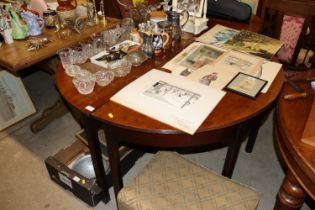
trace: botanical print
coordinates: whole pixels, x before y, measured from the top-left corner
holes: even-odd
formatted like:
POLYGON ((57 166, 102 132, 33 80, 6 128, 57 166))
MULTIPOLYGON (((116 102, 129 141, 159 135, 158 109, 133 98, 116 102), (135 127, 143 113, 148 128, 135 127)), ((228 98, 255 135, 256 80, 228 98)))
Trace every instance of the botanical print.
POLYGON ((188 90, 181 88, 178 87, 163 81, 159 81, 153 85, 147 90, 143 93, 146 95, 164 102, 181 109, 185 107, 189 106, 195 103, 200 97, 200 95, 188 90))
POLYGON ((275 55, 282 45, 282 41, 274 39, 267 36, 252 32, 243 30, 235 36, 232 40, 227 41, 224 45, 224 47, 230 49, 255 55, 269 60, 275 55))

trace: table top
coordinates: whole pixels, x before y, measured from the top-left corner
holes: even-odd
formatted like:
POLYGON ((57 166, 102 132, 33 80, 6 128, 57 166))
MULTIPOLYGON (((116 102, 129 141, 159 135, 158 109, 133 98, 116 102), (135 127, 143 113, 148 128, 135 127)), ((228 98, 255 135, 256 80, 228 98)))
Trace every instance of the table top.
MULTIPOLYGON (((256 99, 252 99, 241 95, 230 92, 228 92, 202 124, 196 133, 215 130, 222 129, 236 125, 252 118, 263 112, 267 108, 275 101, 281 89, 283 82, 283 76, 280 71, 267 93, 258 95, 256 99)), ((174 134, 183 132, 172 127, 125 107, 109 100, 108 102, 91 114, 92 116, 106 123, 138 131, 152 133, 170 133, 174 134)))
MULTIPOLYGON (((148 60, 139 67, 133 67, 131 72, 126 77, 116 78, 109 86, 103 87, 96 86, 92 94, 86 95, 82 95, 78 94, 69 77, 65 75, 61 66, 59 66, 56 72, 56 85, 64 99, 70 104, 89 116, 91 112, 85 109, 88 105, 94 108, 92 116, 105 122, 117 125, 122 125, 127 128, 148 132, 166 133, 182 133, 180 131, 129 109, 108 100, 113 95, 126 85, 153 68, 158 68, 177 54, 182 49, 194 40, 194 38, 190 40, 183 40, 179 46, 170 50, 163 54, 163 56, 148 60), (108 113, 114 114, 114 118, 109 118, 108 113)), ((254 117, 266 109, 277 97, 283 83, 283 76, 280 71, 270 88, 266 94, 261 94, 254 100, 234 93, 228 92, 218 105, 203 123, 197 132, 208 130, 214 130, 231 126, 238 124, 254 117)), ((249 29, 258 32, 259 21, 255 18, 249 24, 243 23, 236 23, 219 19, 210 21, 210 25, 214 26, 216 22, 230 27, 237 26, 236 29, 249 29)))
MULTIPOLYGON (((301 139, 304 129, 307 120, 313 103, 314 93, 311 89, 310 84, 305 82, 297 83, 312 95, 305 99, 300 99, 293 101, 287 101, 283 100, 283 96, 287 94, 296 93, 292 87, 288 85, 285 85, 278 101, 276 109, 275 130, 276 136, 275 140, 280 150, 282 156, 286 164, 292 173, 293 173, 300 184, 308 193, 315 200, 315 148, 302 142, 301 139)), ((295 76, 294 79, 300 78, 304 78, 307 76, 313 76, 315 75, 314 71, 307 71, 295 76)))
POLYGON ((106 26, 100 23, 100 24, 93 26, 86 26, 82 32, 78 33, 72 32, 70 36, 64 39, 57 38, 59 34, 55 33, 55 29, 51 29, 45 28, 43 34, 39 37, 47 37, 51 42, 44 47, 36 51, 27 51, 27 42, 30 38, 22 40, 14 40, 14 43, 10 45, 4 44, 0 49, 0 66, 6 70, 16 75, 18 75, 20 71, 24 69, 42 61, 51 57, 56 54, 59 49, 73 45, 84 39, 88 38, 93 33, 102 31, 106 28, 115 26, 119 21, 118 19, 108 18, 108 22, 106 26))

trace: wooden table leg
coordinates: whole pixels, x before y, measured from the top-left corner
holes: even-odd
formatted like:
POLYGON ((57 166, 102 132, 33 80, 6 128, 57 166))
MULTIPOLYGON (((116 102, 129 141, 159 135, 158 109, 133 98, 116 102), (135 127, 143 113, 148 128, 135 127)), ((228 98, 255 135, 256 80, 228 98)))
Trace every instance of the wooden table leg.
POLYGON ((123 185, 122 176, 120 168, 120 166, 119 145, 120 143, 118 139, 115 139, 115 138, 110 128, 105 131, 109 160, 112 176, 113 187, 114 189, 116 200, 117 203, 117 198, 118 192, 122 189, 123 185))
POLYGON ((62 116, 66 113, 68 112, 68 111, 61 99, 58 99, 58 100, 54 105, 50 107, 45 110, 44 111, 40 117, 33 122, 32 121, 31 128, 31 129, 33 133, 37 133, 47 126, 49 123, 58 118, 62 116))
POLYGON ((108 201, 110 197, 108 192, 109 186, 106 180, 106 175, 103 163, 102 156, 101 146, 99 141, 98 138, 98 129, 100 128, 101 124, 97 121, 88 116, 82 115, 83 125, 86 135, 91 156, 94 169, 96 178, 98 184, 103 190, 106 199, 107 198, 108 201))
POLYGON ((243 130, 244 126, 245 125, 242 124, 238 125, 236 134, 235 139, 234 138, 228 147, 227 155, 226 156, 224 165, 222 173, 222 175, 227 177, 230 178, 231 178, 234 170, 237 159, 240 149, 243 137, 243 130))
POLYGON ((280 189, 277 195, 277 199, 276 203, 274 207, 274 210, 297 210, 301 208, 304 202, 305 197, 306 195, 304 191, 301 187, 296 179, 293 174, 289 171, 284 179, 280 189))

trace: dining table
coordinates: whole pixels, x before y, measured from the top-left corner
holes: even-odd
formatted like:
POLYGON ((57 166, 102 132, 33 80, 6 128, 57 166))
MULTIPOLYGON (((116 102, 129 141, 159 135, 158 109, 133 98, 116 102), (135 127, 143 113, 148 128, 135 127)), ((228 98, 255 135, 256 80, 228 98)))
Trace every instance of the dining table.
MULTIPOLYGON (((173 150, 181 152, 194 152, 227 146, 228 148, 222 172, 225 177, 232 177, 233 172, 242 143, 253 129, 253 123, 256 119, 260 119, 260 115, 264 113, 272 107, 280 92, 284 81, 283 72, 280 70, 266 93, 261 93, 254 99, 230 92, 227 93, 201 125, 193 136, 114 102, 109 99, 120 90, 152 69, 157 69, 167 72, 162 66, 195 40, 195 36, 188 39, 183 39, 175 46, 165 51, 159 56, 147 60, 139 66, 133 67, 131 71, 127 76, 116 78, 106 87, 95 86, 94 91, 87 95, 80 95, 72 83, 72 78, 66 75, 61 65, 58 65, 55 77, 55 84, 62 98, 71 112, 85 130, 94 168, 97 181, 100 186, 108 196, 108 186, 104 169, 102 162, 100 146, 97 133, 100 129, 104 129, 110 164, 112 184, 116 195, 123 186, 121 170, 121 164, 118 150, 121 145, 126 143, 137 148, 142 149, 173 150)), ((242 23, 212 18, 208 24, 209 28, 217 24, 238 29, 245 29, 257 32, 259 31, 259 19, 255 16, 247 23, 242 23)), ((96 65, 89 63, 83 67, 93 72, 100 70, 96 65)))
POLYGON ((314 130, 315 111, 314 96, 315 90, 312 89, 310 83, 312 82, 306 78, 315 78, 314 69, 296 73, 289 79, 292 81, 302 89, 309 96, 301 98, 298 98, 294 100, 285 100, 284 98, 292 94, 300 94, 290 85, 286 83, 276 105, 274 116, 274 140, 280 161, 285 169, 286 174, 279 189, 274 210, 287 210, 300 209, 308 196, 313 202, 315 199, 315 151, 314 130), (313 139, 310 144, 301 140, 305 137, 313 139), (306 135, 304 133, 308 126, 310 133, 306 135))

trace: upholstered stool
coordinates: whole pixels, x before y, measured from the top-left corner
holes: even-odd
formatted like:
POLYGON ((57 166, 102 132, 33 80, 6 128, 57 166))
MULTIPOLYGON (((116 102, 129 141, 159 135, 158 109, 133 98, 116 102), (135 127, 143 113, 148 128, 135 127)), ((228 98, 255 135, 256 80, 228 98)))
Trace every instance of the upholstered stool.
POLYGON ((118 202, 119 210, 220 210, 252 210, 256 209, 259 199, 259 193, 250 187, 240 184, 232 180, 214 173, 205 168, 195 164, 174 152, 158 152, 145 168, 118 193, 118 202))

